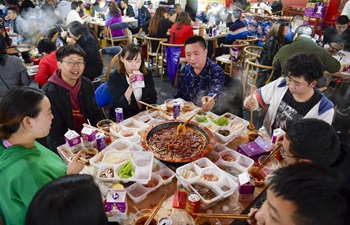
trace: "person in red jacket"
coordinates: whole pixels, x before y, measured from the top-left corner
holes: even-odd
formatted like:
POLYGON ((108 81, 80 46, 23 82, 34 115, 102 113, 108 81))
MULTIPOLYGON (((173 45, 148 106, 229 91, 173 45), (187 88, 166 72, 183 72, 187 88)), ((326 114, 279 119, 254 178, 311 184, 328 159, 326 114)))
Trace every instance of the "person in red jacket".
MULTIPOLYGON (((193 29, 191 25, 191 19, 188 13, 186 12, 182 12, 178 14, 177 21, 176 23, 172 25, 170 35, 170 44, 184 44, 186 40, 190 37, 194 35, 193 29)), ((181 57, 185 57, 185 54, 184 47, 182 47, 181 57)))
POLYGON ((56 69, 58 69, 56 55, 56 47, 55 43, 48 39, 42 39, 38 44, 38 52, 44 56, 40 61, 39 65, 38 70, 35 76, 35 81, 42 87, 48 80, 53 74, 56 69))

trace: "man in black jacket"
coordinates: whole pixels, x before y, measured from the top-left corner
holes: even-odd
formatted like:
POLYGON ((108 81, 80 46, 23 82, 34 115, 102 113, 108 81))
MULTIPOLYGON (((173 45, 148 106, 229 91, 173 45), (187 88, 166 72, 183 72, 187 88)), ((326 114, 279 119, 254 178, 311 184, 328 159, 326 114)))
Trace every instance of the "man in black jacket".
POLYGON ((144 1, 140 0, 137 0, 135 5, 138 12, 136 19, 138 19, 138 24, 137 28, 132 29, 132 33, 134 34, 138 33, 143 23, 151 19, 151 18, 150 14, 148 10, 142 3, 144 1))
POLYGON ((64 135, 69 129, 74 130, 80 133, 83 127, 83 123, 85 123, 89 120, 91 124, 95 126, 102 118, 102 116, 95 99, 93 84, 88 78, 82 77, 82 75, 84 68, 84 61, 85 53, 79 45, 65 45, 57 50, 56 55, 58 68, 42 88, 46 95, 49 99, 51 104, 51 110, 54 117, 52 121, 50 133, 47 137, 47 147, 51 149, 52 151, 57 152, 57 147, 65 143, 64 135))

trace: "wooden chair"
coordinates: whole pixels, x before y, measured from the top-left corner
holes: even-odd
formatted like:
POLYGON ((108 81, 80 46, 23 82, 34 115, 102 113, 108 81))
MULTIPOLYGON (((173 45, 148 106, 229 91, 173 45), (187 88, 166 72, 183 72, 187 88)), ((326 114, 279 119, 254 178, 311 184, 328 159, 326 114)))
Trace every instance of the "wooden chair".
POLYGON ((224 70, 226 74, 228 74, 231 78, 233 74, 233 68, 234 66, 243 68, 244 61, 244 57, 243 48, 249 45, 249 43, 245 41, 236 41, 231 45, 223 45, 223 47, 225 47, 229 48, 229 54, 226 54, 216 57, 216 61, 217 63, 220 62, 225 64, 224 70), (238 54, 233 54, 237 52, 234 51, 235 49, 239 52, 236 53, 238 54), (235 55, 237 55, 238 56, 236 60, 235 58, 235 55), (227 72, 227 70, 229 67, 229 72, 227 72))
POLYGON ((267 81, 266 80, 266 84, 270 82, 273 76, 275 69, 274 67, 270 66, 262 65, 254 62, 255 59, 253 58, 248 58, 247 60, 247 64, 244 76, 243 82, 243 96, 246 96, 246 87, 247 85, 252 87, 257 88, 257 85, 256 85, 258 77, 259 71, 266 69, 271 70, 271 73, 267 81))
POLYGON ((132 35, 133 40, 135 39, 139 39, 141 44, 142 45, 145 40, 146 33, 145 35, 145 33, 142 29, 141 27, 139 31, 137 34, 132 35))
POLYGON ((57 31, 51 39, 52 42, 56 43, 56 41, 58 37, 58 33, 57 31))
POLYGON ((257 46, 248 46, 243 49, 244 55, 244 69, 246 65, 246 61, 248 58, 252 58, 253 60, 251 61, 256 62, 257 59, 260 58, 260 55, 263 49, 263 47, 257 46))
POLYGON ((150 67, 150 59, 154 57, 155 57, 155 75, 158 76, 159 62, 161 59, 161 53, 160 42, 164 41, 165 43, 167 40, 167 38, 162 38, 148 37, 146 34, 145 39, 147 43, 147 59, 148 67, 150 67), (157 47, 156 52, 153 52, 152 49, 152 41, 153 43, 153 44, 157 44, 157 47), (154 43, 155 41, 157 43, 154 43))
MULTIPOLYGON (((163 81, 164 69, 165 63, 167 63, 166 61, 166 57, 165 55, 167 46, 168 47, 182 47, 185 45, 183 44, 171 44, 163 42, 160 42, 161 48, 161 81, 163 81)), ((179 63, 181 69, 181 65, 187 63, 187 61, 185 57, 180 57, 180 61, 179 63)), ((175 79, 174 86, 177 86, 178 78, 178 73, 179 71, 177 69, 175 79)))
POLYGON ((124 46, 130 43, 131 38, 132 40, 131 33, 130 31, 129 33, 129 27, 127 23, 123 22, 118 22, 120 23, 111 24, 108 28, 107 26, 108 36, 104 38, 106 38, 106 40, 110 42, 112 46, 114 46, 114 42, 119 42, 124 46), (112 30, 121 30, 119 29, 124 29, 125 35, 123 36, 113 37, 112 34, 112 30))
POLYGON ((118 60, 119 58, 119 54, 121 53, 122 49, 120 46, 110 46, 112 47, 107 47, 99 50, 100 55, 103 67, 102 75, 94 79, 100 79, 102 83, 103 82, 107 81, 109 78, 110 73, 113 72, 113 67, 118 60), (105 67, 105 65, 103 55, 105 54, 109 55, 113 56, 113 57, 108 66, 109 67, 105 67))
POLYGON ((258 37, 252 36, 247 36, 247 39, 239 39, 235 41, 244 41, 249 43, 250 46, 255 45, 255 43, 259 40, 258 37))

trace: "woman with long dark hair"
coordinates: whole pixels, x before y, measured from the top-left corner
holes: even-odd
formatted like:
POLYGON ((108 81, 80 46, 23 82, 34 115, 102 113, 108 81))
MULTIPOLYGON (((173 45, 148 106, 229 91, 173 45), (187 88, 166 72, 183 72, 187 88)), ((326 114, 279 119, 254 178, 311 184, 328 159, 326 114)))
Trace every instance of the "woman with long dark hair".
MULTIPOLYGON (((168 16, 167 9, 163 7, 158 7, 153 17, 151 18, 149 26, 148 33, 150 37, 161 38, 169 38, 169 35, 167 35, 168 30, 169 30, 174 23, 167 19, 168 16)), ((155 53, 158 46, 158 42, 154 41, 152 41, 152 51, 155 53)))
POLYGON ((140 47, 134 44, 130 44, 124 47, 119 57, 118 66, 116 72, 110 75, 108 82, 108 88, 110 92, 113 99, 111 110, 109 115, 111 120, 115 119, 115 108, 119 107, 123 108, 124 119, 131 117, 144 110, 145 110, 145 106, 141 105, 138 101, 141 100, 149 104, 155 104, 157 101, 157 93, 155 89, 154 82, 152 76, 152 72, 145 67, 144 60, 142 56, 142 51, 140 47), (142 88, 135 87, 134 81, 136 81, 135 71, 137 73, 141 72, 144 77, 144 87, 142 88))
MULTIPOLYGON (((176 23, 172 25, 170 35, 170 43, 173 44, 184 44, 186 40, 190 37, 194 35, 193 29, 191 25, 191 19, 188 13, 186 12, 182 12, 178 14, 177 22, 176 23)), ((181 58, 185 56, 184 46, 181 53, 181 58)))
POLYGON ((4 26, 2 25, 0 25, 0 34, 4 37, 6 46, 7 47, 11 46, 12 42, 12 38, 11 40, 4 26))
MULTIPOLYGON (((108 11, 106 17, 106 26, 104 27, 108 27, 113 24, 117 23, 122 22, 122 17, 121 10, 120 10, 115 2, 109 2, 108 5, 108 11)), ((125 34, 124 29, 120 29, 116 30, 112 30, 112 32, 111 32, 113 37, 124 36, 125 34)), ((105 33, 106 31, 108 29, 105 29, 105 33)))

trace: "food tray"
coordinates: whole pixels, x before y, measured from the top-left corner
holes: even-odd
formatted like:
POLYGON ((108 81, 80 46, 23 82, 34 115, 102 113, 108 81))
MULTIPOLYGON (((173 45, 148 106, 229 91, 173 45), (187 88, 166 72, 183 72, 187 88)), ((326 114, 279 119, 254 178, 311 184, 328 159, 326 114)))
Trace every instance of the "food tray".
POLYGON ((238 178, 238 174, 239 174, 246 171, 251 167, 254 165, 254 160, 244 155, 221 144, 217 144, 213 151, 208 156, 208 158, 212 161, 220 168, 224 171, 228 173, 236 182, 238 178), (232 157, 236 160, 230 160, 227 156, 234 156, 232 157))
POLYGON ((250 123, 249 122, 245 120, 230 113, 226 113, 220 116, 210 112, 207 112, 207 113, 200 115, 195 116, 192 120, 198 123, 199 123, 208 128, 215 133, 216 136, 220 141, 225 143, 230 141, 231 140, 235 137, 240 135, 248 125, 250 123), (226 125, 221 126, 213 122, 213 120, 216 120, 220 118, 223 117, 230 119, 226 125), (222 133, 227 132, 226 136, 222 133))
POLYGON ((97 169, 99 169, 101 163, 104 156, 105 152, 112 150, 121 151, 142 151, 143 149, 141 146, 134 143, 129 140, 120 138, 122 139, 118 139, 113 142, 103 150, 96 155, 90 159, 90 165, 91 165, 97 169))
POLYGON ((175 177, 175 173, 170 169, 156 159, 155 158, 153 162, 152 173, 152 178, 150 179, 154 178, 158 183, 153 187, 147 187, 144 185, 138 182, 136 182, 130 186, 126 188, 127 193, 132 200, 136 203, 138 203, 142 201, 146 198, 149 193, 153 192, 159 188, 160 186, 169 184, 173 179, 175 177))
POLYGON ((111 150, 105 152, 105 153, 97 174, 97 178, 102 181, 122 181, 124 182, 135 181, 146 185, 151 178, 153 161, 153 153, 149 152, 129 151, 123 151, 111 150), (132 163, 132 169, 135 173, 135 175, 129 178, 122 178, 117 175, 119 171, 130 159, 132 163), (113 169, 113 176, 109 178, 104 178, 100 175, 107 169, 113 169), (109 164, 108 158, 111 154, 115 154, 113 160, 117 161, 128 158, 128 160, 123 161, 119 163, 109 164))
POLYGON ((180 182, 187 190, 192 191, 196 193, 200 196, 202 205, 206 208, 211 206, 218 201, 224 198, 228 197, 233 194, 236 189, 238 185, 233 179, 220 169, 212 162, 206 158, 202 158, 176 169, 176 173, 180 182), (193 172, 192 177, 185 174, 189 171, 193 172), (203 191, 205 195, 212 193, 212 196, 208 197, 203 196, 203 191), (202 187, 196 188, 194 186, 199 184, 202 187), (206 178, 207 177, 212 177, 214 174, 214 179, 206 178), (208 187, 210 191, 208 191, 208 187))
POLYGON ((158 114, 158 112, 153 112, 151 113, 140 117, 139 120, 140 121, 148 125, 149 126, 153 125, 157 123, 162 122, 166 120, 167 119, 163 117, 158 114))

